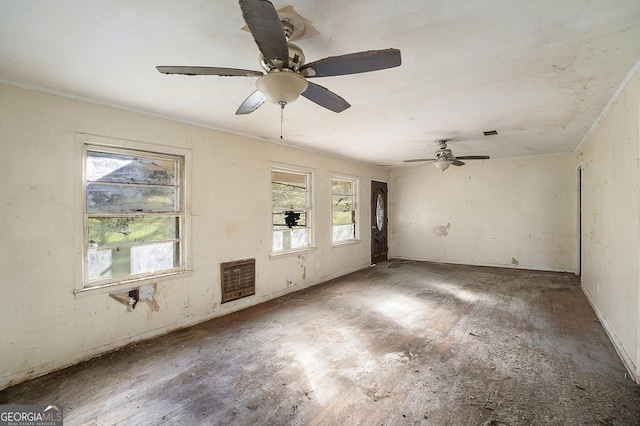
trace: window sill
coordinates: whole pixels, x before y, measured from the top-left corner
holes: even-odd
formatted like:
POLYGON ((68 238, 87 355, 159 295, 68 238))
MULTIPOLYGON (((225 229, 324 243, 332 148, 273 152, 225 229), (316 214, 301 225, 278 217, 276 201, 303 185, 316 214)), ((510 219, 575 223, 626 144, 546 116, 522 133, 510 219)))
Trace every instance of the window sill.
POLYGON ((312 252, 317 250, 317 247, 304 247, 304 248, 288 250, 283 252, 273 253, 270 256, 269 255, 270 259, 274 259, 284 257, 295 255, 298 255, 302 253, 312 252))
POLYGON ((332 248, 338 248, 346 246, 356 245, 361 243, 361 240, 355 239, 353 240, 349 240, 336 243, 332 243, 332 248))
POLYGON ((192 275, 192 270, 180 271, 150 277, 146 277, 113 283, 100 284, 79 289, 74 289, 74 295, 78 298, 100 294, 105 294, 139 287, 156 283, 160 281, 164 281, 187 277, 192 275))

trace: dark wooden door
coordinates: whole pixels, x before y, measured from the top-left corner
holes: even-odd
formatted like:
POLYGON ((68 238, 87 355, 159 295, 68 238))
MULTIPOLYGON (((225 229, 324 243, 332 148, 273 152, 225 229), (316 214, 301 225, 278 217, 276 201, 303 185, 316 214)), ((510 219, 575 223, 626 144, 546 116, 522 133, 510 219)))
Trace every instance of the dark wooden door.
POLYGON ((388 226, 387 195, 387 184, 383 182, 371 181, 371 264, 376 264, 381 262, 387 260, 388 244, 388 234, 387 230, 388 226))

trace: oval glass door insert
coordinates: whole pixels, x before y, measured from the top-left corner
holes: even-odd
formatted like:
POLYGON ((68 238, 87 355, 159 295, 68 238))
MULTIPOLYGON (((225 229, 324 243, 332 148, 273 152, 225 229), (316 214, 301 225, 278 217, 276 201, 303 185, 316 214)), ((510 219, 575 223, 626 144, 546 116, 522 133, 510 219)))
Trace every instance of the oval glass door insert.
POLYGON ((376 225, 378 230, 382 230, 384 223, 383 225, 384 217, 384 203, 383 199, 382 194, 378 194, 377 196, 376 205, 376 225))

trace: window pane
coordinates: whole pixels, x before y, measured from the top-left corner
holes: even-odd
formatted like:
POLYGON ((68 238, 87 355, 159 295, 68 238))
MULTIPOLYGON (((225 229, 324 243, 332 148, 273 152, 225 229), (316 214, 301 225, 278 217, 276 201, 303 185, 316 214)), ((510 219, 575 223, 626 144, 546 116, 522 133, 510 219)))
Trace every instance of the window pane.
POLYGON ((302 248, 310 245, 310 228, 301 228, 299 229, 289 229, 274 231, 273 240, 273 251, 275 252, 289 249, 302 248))
POLYGON ((343 225, 333 226, 333 242, 347 241, 355 239, 355 224, 351 224, 349 225, 343 225))
POLYGON ((86 145, 85 180, 84 180, 87 217, 85 262, 88 281, 84 285, 90 285, 92 281, 137 277, 143 274, 148 276, 182 268, 182 253, 183 235, 181 210, 183 206, 183 178, 184 156, 170 155, 125 149, 117 149, 121 152, 107 152, 112 148, 103 148, 86 145), (119 213, 134 214, 129 216, 119 213))
POLYGON ((332 194, 337 195, 353 195, 353 182, 349 181, 332 179, 332 194))
POLYGON ((170 159, 166 159, 150 158, 119 154, 96 152, 87 152, 87 181, 94 181, 113 182, 137 184, 174 185, 177 181, 177 161, 170 159))
POLYGON ((309 174, 303 173, 291 173, 284 171, 277 171, 273 170, 271 175, 272 181, 272 203, 273 207, 272 222, 274 231, 273 236, 273 251, 277 252, 310 246, 311 234, 308 219, 308 213, 310 208, 309 197, 309 174))
POLYGON ((333 211, 333 225, 342 225, 351 224, 355 223, 355 211, 347 211, 343 212, 339 211, 333 211))
POLYGON ((148 244, 131 247, 131 274, 147 273, 164 270, 179 266, 178 256, 174 256, 174 247, 177 254, 178 252, 178 242, 164 242, 160 243, 148 244))
POLYGON ((273 242, 272 251, 274 252, 283 251, 284 249, 284 236, 282 231, 274 231, 273 234, 273 242))
POLYGON ((273 187, 272 194, 273 208, 284 208, 299 209, 307 207, 307 193, 306 188, 302 187, 293 186, 289 184, 283 184, 274 182, 273 187))
POLYGON ((296 186, 302 187, 306 187, 307 179, 307 175, 303 173, 294 173, 282 171, 272 171, 272 182, 276 183, 289 184, 296 186))
POLYGON ((147 273, 171 269, 180 266, 178 258, 174 253, 178 253, 179 246, 177 242, 164 242, 135 246, 123 246, 105 249, 95 248, 90 248, 88 252, 88 280, 98 280, 129 275, 147 273))
POLYGON ((89 184, 87 187, 87 211, 92 212, 134 212, 138 211, 149 212, 168 212, 178 210, 176 200, 177 188, 165 187, 127 186, 119 185, 89 184))
POLYGON ((291 230, 291 248, 299 248, 307 246, 310 244, 310 238, 309 240, 310 231, 307 227, 302 229, 295 229, 291 230))
MULTIPOLYGON (((100 250, 91 248, 88 251, 88 276, 89 280, 94 280, 108 278, 118 275, 114 275, 114 271, 112 266, 113 262, 113 249, 100 250)), ((125 274, 118 274, 123 275, 125 274)))
POLYGON ((332 195, 332 205, 334 209, 352 209, 354 206, 354 197, 347 195, 332 195))
POLYGON ((332 242, 336 243, 355 240, 356 236, 357 202, 357 180, 344 178, 333 178, 332 181, 332 227, 332 242))
POLYGON ((91 247, 137 242, 148 242, 162 240, 169 240, 178 239, 179 218, 174 216, 161 216, 157 217, 129 217, 89 218, 88 224, 89 238, 89 243, 91 247))
POLYGON ((303 209, 308 207, 308 200, 307 193, 308 187, 307 174, 301 174, 277 171, 272 171, 272 199, 274 208, 280 208, 303 209))

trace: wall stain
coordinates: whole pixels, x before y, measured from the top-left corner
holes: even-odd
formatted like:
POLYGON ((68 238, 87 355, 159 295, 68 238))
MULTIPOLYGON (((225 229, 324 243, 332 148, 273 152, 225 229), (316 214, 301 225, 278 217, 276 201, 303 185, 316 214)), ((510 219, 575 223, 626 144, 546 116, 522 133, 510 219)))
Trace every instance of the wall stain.
POLYGON ((304 255, 298 255, 299 265, 301 267, 302 271, 302 280, 305 280, 306 278, 306 256, 304 255))
POLYGON ((438 226, 434 227, 433 232, 436 236, 440 237, 441 236, 448 236, 448 231, 452 225, 449 223, 448 222, 446 226, 438 226))
POLYGON ((512 258, 511 263, 514 265, 519 265, 519 261, 513 257, 512 258))

